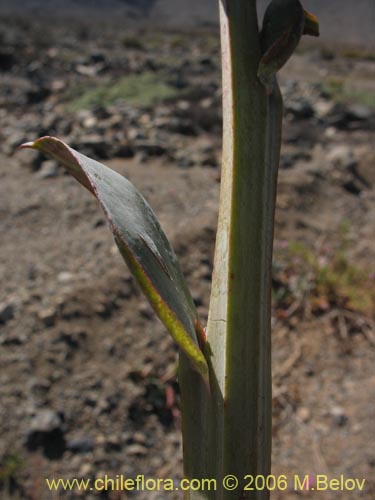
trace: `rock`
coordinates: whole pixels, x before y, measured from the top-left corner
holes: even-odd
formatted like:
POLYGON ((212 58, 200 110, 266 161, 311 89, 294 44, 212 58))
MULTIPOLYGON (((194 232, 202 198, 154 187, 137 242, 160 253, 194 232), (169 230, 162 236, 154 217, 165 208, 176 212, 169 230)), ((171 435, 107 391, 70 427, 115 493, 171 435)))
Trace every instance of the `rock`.
POLYGON ((53 178, 57 177, 59 168, 57 162, 53 160, 48 160, 43 162, 40 169, 37 174, 37 177, 43 179, 53 178))
POLYGON ((326 157, 328 162, 336 166, 343 167, 345 168, 348 164, 353 162, 353 157, 352 148, 345 144, 334 144, 328 152, 326 157))
POLYGON ((74 274, 67 271, 62 271, 64 272, 60 272, 57 277, 57 281, 64 284, 69 283, 74 279, 74 274))
POLYGON ((30 391, 33 395, 33 396, 41 398, 41 397, 45 397, 51 387, 51 383, 47 378, 43 379, 37 378, 31 378, 29 381, 29 385, 30 391))
POLYGON ((139 306, 139 312, 142 317, 148 320, 153 319, 154 317, 154 312, 152 308, 148 302, 141 302, 139 306))
POLYGON ((54 79, 56 80, 52 80, 50 85, 52 92, 59 92, 64 91, 67 85, 66 81, 61 79, 54 79))
POLYGON ((88 128, 88 129, 96 127, 98 125, 98 121, 96 117, 92 115, 89 115, 84 119, 82 124, 84 128, 88 128))
POLYGON ((140 444, 131 444, 133 445, 129 445, 126 449, 126 455, 130 456, 134 456, 141 457, 146 456, 148 451, 146 447, 140 444))
POLYGON ((105 66, 102 64, 93 64, 89 65, 83 64, 77 64, 75 68, 76 72, 81 75, 89 77, 93 77, 97 75, 103 70, 105 66))
POLYGON ((216 65, 213 59, 209 57, 204 57, 200 59, 199 64, 207 69, 209 69, 211 70, 216 68, 216 65))
POLYGON ((290 153, 285 153, 281 155, 280 160, 280 169, 287 169, 293 167, 298 161, 309 162, 311 159, 311 154, 307 152, 300 150, 302 151, 298 151, 290 153))
POLYGON ((311 417, 311 413, 308 407, 301 407, 299 409, 298 407, 297 414, 298 418, 303 422, 305 422, 309 421, 311 417))
POLYGON ((26 92, 26 95, 28 104, 37 104, 42 102, 49 96, 51 92, 49 88, 48 87, 44 87, 42 83, 41 84, 37 86, 32 88, 26 92))
POLYGON ((33 432, 49 433, 56 429, 62 429, 62 416, 57 412, 53 410, 46 409, 41 410, 34 416, 29 429, 33 432))
POLYGON ((362 105, 356 104, 352 104, 348 106, 346 111, 348 116, 350 116, 351 119, 359 121, 367 121, 374 117, 374 113, 372 109, 370 107, 362 105))
POLYGON ((313 117, 315 113, 314 109, 309 101, 303 98, 293 101, 287 101, 285 109, 286 114, 291 116, 295 119, 299 120, 300 119, 308 119, 313 117))
POLYGON ((191 120, 187 118, 183 119, 176 117, 163 117, 156 120, 155 119, 154 126, 162 130, 165 130, 169 132, 189 136, 197 136, 197 130, 195 124, 191 120))
POLYGON ((3 71, 9 71, 15 65, 16 61, 16 59, 12 51, 6 50, 1 50, 0 53, 0 69, 3 71))
POLYGON ((195 305, 197 307, 205 305, 202 297, 200 293, 193 293, 192 297, 195 305))
POLYGON ((114 396, 110 395, 107 396, 102 398, 97 401, 96 408, 96 413, 99 414, 111 413, 118 405, 118 398, 114 396))
POLYGON ((358 155, 358 160, 355 164, 350 167, 354 176, 367 188, 373 188, 375 185, 374 155, 373 150, 370 148, 360 151, 358 155))
POLYGON ((22 144, 26 142, 27 142, 27 138, 24 132, 15 131, 10 134, 5 142, 4 151, 6 154, 10 156, 17 152, 18 152, 18 147, 22 144))
POLYGON ((98 51, 94 51, 90 53, 89 58, 90 62, 94 63, 94 64, 106 62, 106 55, 102 52, 98 51))
POLYGON ((338 406, 335 406, 330 409, 330 415, 333 419, 336 425, 339 426, 343 426, 347 423, 348 419, 344 409, 343 408, 338 406))
POLYGON ((82 399, 84 404, 91 407, 95 407, 96 406, 98 401, 99 395, 97 392, 98 391, 91 390, 89 391, 87 391, 82 399))
POLYGON ((109 109, 102 105, 97 105, 99 106, 95 106, 92 111, 93 115, 100 121, 108 119, 111 117, 111 113, 109 109))
POLYGON ((280 169, 286 169, 290 168, 294 165, 295 161, 295 159, 294 155, 290 154, 282 154, 280 157, 280 165, 279 163, 280 169))
POLYGON ((299 147, 300 149, 311 150, 318 140, 320 140, 320 132, 318 128, 314 126, 310 122, 298 121, 294 120, 292 121, 286 121, 283 133, 283 137, 284 143, 288 144, 292 144, 299 147))
POLYGON ((10 334, 5 336, 1 335, 0 336, 0 345, 5 345, 3 346, 10 345, 21 345, 25 343, 28 340, 26 335, 20 334, 16 332, 10 332, 10 334))
POLYGON ((89 475, 93 474, 93 468, 92 464, 88 463, 85 463, 81 465, 81 466, 78 473, 78 477, 80 477, 86 479, 89 475))
POLYGON ((363 188, 363 187, 358 180, 354 179, 352 179, 347 181, 342 184, 343 188, 348 192, 354 195, 358 195, 362 192, 363 188))
POLYGON ((136 146, 137 151, 143 153, 147 156, 151 157, 156 156, 156 157, 164 155, 167 151, 167 147, 163 145, 146 141, 142 141, 137 143, 136 146))
POLYGON ((177 161, 177 165, 182 168, 188 168, 194 166, 195 164, 193 159, 188 157, 184 155, 180 156, 178 155, 176 159, 177 161))
POLYGON ((62 342, 72 349, 79 349, 84 342, 87 338, 87 332, 78 328, 77 329, 73 329, 68 332, 62 331, 59 332, 55 340, 56 343, 62 342))
MULTIPOLYGON (((35 150, 28 150, 26 155, 19 155, 19 160, 22 166, 28 168, 33 172, 35 172, 39 170, 42 164, 45 160, 45 156, 35 150)), ((13 154, 16 150, 16 148, 13 148, 13 154)))
POLYGON ((79 437, 69 440, 68 439, 67 446, 66 444, 67 449, 73 453, 87 453, 93 451, 95 446, 95 440, 89 437, 79 437))
POLYGON ((215 153, 208 153, 203 156, 202 156, 200 164, 202 165, 200 166, 205 166, 214 168, 218 167, 218 162, 215 153))
POLYGON ((346 105, 339 103, 334 106, 332 110, 327 116, 327 124, 342 130, 349 130, 368 129, 372 128, 373 124, 374 113, 369 107, 358 105, 346 105))
POLYGON ((78 139, 79 147, 80 152, 90 157, 98 158, 103 159, 108 159, 110 156, 110 144, 108 144, 106 140, 104 140, 102 136, 94 133, 82 136, 78 139))
POLYGON ((120 451, 122 447, 122 443, 120 438, 116 435, 112 435, 107 438, 105 442, 104 448, 106 452, 120 451))
POLYGON ((139 128, 135 127, 129 127, 127 131, 127 137, 132 141, 142 141, 146 139, 146 137, 144 133, 139 128))
POLYGON ((55 411, 50 409, 42 409, 32 419, 29 430, 27 431, 26 440, 26 446, 30 451, 34 451, 42 447, 45 456, 51 459, 57 459, 61 457, 66 448, 64 433, 63 419, 61 415, 55 411))
POLYGON ((218 161, 216 157, 216 153, 212 147, 205 147, 203 148, 192 152, 191 159, 193 164, 203 166, 214 167, 218 167, 218 161))
POLYGON ((330 100, 324 99, 319 99, 315 102, 314 103, 315 115, 321 119, 325 119, 327 115, 332 109, 335 103, 330 100))
POLYGON ((132 444, 135 443, 145 445, 147 444, 147 438, 145 434, 143 432, 139 431, 135 431, 131 436, 129 439, 128 444, 132 444))
POLYGON ((129 144, 125 142, 123 142, 113 147, 112 152, 113 150, 113 155, 114 157, 123 158, 130 158, 134 157, 135 153, 134 148, 129 144))
POLYGON ((37 315, 40 321, 42 321, 43 325, 47 327, 50 327, 54 325, 56 320, 57 313, 55 309, 53 308, 47 308, 39 311, 38 311, 37 315))
POLYGON ((98 216, 100 217, 95 218, 95 220, 93 224, 93 227, 96 228, 102 227, 106 224, 106 220, 102 217, 98 216))
POLYGON ((0 324, 4 324, 6 323, 13 318, 15 313, 16 307, 14 303, 8 302, 4 302, 0 303, 0 324))

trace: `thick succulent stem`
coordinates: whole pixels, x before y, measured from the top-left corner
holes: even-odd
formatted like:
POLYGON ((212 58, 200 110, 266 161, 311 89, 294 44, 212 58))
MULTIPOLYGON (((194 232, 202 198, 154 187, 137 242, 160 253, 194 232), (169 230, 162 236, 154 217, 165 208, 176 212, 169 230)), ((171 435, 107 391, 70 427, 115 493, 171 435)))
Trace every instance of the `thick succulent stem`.
POLYGON ((206 354, 210 369, 211 391, 207 391, 197 375, 193 373, 186 358, 181 358, 180 378, 182 395, 185 476, 189 478, 212 478, 217 480, 217 491, 189 492, 186 497, 190 499, 267 499, 267 491, 245 491, 246 475, 269 475, 271 448, 271 360, 270 343, 271 291, 271 267, 276 183, 279 158, 282 111, 281 97, 276 81, 270 95, 257 78, 258 63, 261 57, 255 0, 220 0, 223 88, 223 158, 219 216, 211 299, 207 332, 206 354), (239 484, 232 492, 224 489, 221 480, 228 474, 236 475, 239 484))

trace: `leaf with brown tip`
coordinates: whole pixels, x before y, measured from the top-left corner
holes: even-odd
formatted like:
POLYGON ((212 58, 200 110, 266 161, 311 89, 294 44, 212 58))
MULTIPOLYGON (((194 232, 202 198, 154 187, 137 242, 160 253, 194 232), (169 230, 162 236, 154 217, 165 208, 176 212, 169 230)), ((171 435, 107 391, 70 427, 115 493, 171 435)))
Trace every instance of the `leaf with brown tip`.
POLYGON ((207 363, 198 343, 196 329, 197 315, 195 307, 175 254, 152 209, 136 188, 123 176, 111 169, 77 152, 58 139, 51 137, 43 137, 32 143, 23 144, 22 148, 32 148, 51 156, 63 164, 68 171, 97 198, 106 216, 118 247, 124 259, 159 317, 180 348, 186 353, 200 373, 207 379, 207 363))

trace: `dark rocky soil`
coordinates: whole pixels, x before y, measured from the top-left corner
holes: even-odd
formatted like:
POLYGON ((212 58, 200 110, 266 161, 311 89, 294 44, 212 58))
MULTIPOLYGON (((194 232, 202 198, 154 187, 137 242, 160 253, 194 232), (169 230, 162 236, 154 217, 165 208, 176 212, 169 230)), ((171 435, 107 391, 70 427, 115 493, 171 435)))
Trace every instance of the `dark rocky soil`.
MULTIPOLYGON (((117 251, 96 201, 54 163, 36 153, 17 151, 17 145, 45 134, 57 135, 76 148, 126 175, 144 194, 154 208, 181 261, 201 317, 206 318, 209 299, 220 176, 221 116, 220 60, 217 34, 121 33, 82 23, 43 25, 0 18, 0 205, 1 223, 0 272, 2 286, 0 298, 0 496, 5 499, 96 498, 94 492, 48 492, 44 478, 90 478, 120 475, 181 478, 182 471, 178 385, 175 378, 177 350, 139 291, 117 251)), ((301 49, 280 75, 285 102, 285 122, 277 204, 274 270, 273 359, 274 390, 273 467, 274 474, 323 474, 367 479, 363 492, 274 492, 271 499, 310 498, 372 499, 375 495, 374 468, 374 321, 374 149, 374 65, 368 53, 301 49)), ((173 493, 110 493, 99 498, 180 498, 173 493)))

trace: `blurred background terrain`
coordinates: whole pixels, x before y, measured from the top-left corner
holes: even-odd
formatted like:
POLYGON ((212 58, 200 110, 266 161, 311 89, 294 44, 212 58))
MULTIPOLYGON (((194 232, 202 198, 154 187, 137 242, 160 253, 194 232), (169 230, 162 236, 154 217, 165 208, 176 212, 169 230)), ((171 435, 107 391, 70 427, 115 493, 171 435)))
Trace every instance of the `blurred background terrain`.
MULTIPOLYGON (((100 17, 100 20, 117 18, 122 26, 130 26, 136 22, 153 27, 157 26, 162 27, 193 27, 217 24, 218 20, 217 0, 71 0, 2 0, 0 4, 0 12, 25 15, 48 16, 54 15, 63 16, 79 16, 87 18, 100 17)), ((314 12, 321 19, 321 26, 322 36, 325 41, 333 42, 340 41, 364 45, 374 44, 375 5, 372 0, 342 0, 305 0, 304 7, 314 12)), ((269 0, 258 0, 259 14, 261 18, 269 0)))
MULTIPOLYGON (((121 259, 96 201, 52 161, 35 152, 16 150, 20 144, 46 134, 56 135, 75 148, 126 175, 142 191, 155 210, 178 255, 204 322, 208 307, 218 204, 221 152, 221 73, 216 1, 118 0, 110 1, 1 1, 0 10, 0 282, 0 497, 7 499, 98 498, 93 492, 48 492, 43 478, 101 477, 105 474, 180 478, 182 473, 178 384, 175 380, 177 350, 138 289, 121 259)), ((305 7, 320 16, 322 39, 305 40, 279 77, 285 104, 283 143, 279 175, 273 277, 273 473, 322 475, 367 478, 364 492, 340 492, 340 499, 375 498, 374 409, 374 252, 374 131, 375 51, 373 35, 374 5, 368 0, 327 2, 306 0, 305 7)), ((106 493, 99 498, 174 499, 175 493, 106 493)), ((297 498, 296 492, 273 492, 272 500, 297 498)), ((331 500, 332 492, 319 492, 319 499, 331 500)), ((314 492, 304 492, 303 498, 314 498, 314 492)))

